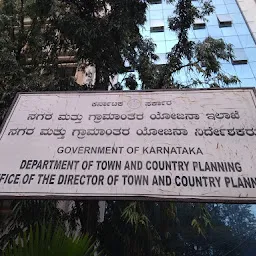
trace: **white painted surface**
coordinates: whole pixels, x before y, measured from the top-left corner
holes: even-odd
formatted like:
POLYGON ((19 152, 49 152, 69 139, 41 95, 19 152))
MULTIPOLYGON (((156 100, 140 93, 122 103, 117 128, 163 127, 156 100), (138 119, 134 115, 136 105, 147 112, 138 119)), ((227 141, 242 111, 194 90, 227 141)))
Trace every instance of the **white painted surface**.
POLYGON ((256 181, 256 135, 249 136, 252 131, 256 134, 256 104, 255 95, 252 89, 210 90, 147 92, 85 93, 27 94, 20 94, 4 126, 0 136, 0 196, 31 196, 35 197, 54 196, 62 198, 71 197, 156 197, 168 199, 192 199, 209 201, 214 200, 256 200, 256 185, 252 181, 256 181), (224 166, 228 164, 235 166, 233 171, 229 172, 219 171, 202 170, 209 166, 216 165, 216 161, 224 166), (116 153, 102 154, 87 153, 91 147, 108 147, 117 149, 116 153), (196 129, 207 129, 210 127, 221 130, 222 135, 217 135, 220 131, 215 130, 215 135, 209 136, 195 136, 196 129), (121 168, 110 170, 102 168, 101 164, 97 165, 103 161, 120 161, 121 168), (31 114, 48 114, 48 119, 52 113, 51 120, 27 120, 31 114), (60 129, 63 135, 40 135, 42 129, 60 129), (102 182, 98 185, 93 185, 88 179, 88 175, 102 176, 102 182), (130 176, 129 181, 136 176, 148 181, 140 185, 133 183, 128 184, 128 179, 124 175, 130 176), (15 129, 26 129, 31 129, 35 132, 31 135, 15 135, 15 129), (165 170, 151 170, 152 163, 170 164, 165 170), (124 167, 132 161, 138 161, 142 166, 139 170, 124 167), (177 119, 177 114, 192 114, 200 119, 177 119), (66 175, 72 175, 72 184, 57 184, 66 175), (173 135, 173 129, 183 129, 187 131, 187 135, 173 135), (145 126, 158 135, 137 135, 144 131, 145 126), (160 176, 172 184, 158 185, 152 181, 159 181, 160 176), (92 165, 89 170, 82 168, 84 161, 91 161, 92 165), (58 120, 60 115, 68 115, 76 120, 58 120), (242 131, 236 131, 232 137, 233 129, 248 129, 244 136, 239 135, 242 131), (197 186, 185 185, 189 179, 198 181, 197 186), (158 112, 170 119, 154 119, 158 112), (105 135, 88 135, 89 131, 103 133, 105 130, 105 135), (83 129, 86 133, 78 139, 78 129, 83 129), (219 113, 215 119, 209 119, 209 113, 219 113), (53 174, 51 183, 41 180, 53 174), (73 153, 61 153, 63 148, 72 149, 73 153), (245 179, 251 182, 252 188, 245 187, 245 179), (125 134, 129 131, 129 135, 115 135, 119 133, 122 128, 125 134), (115 115, 113 120, 106 120, 110 113, 115 115), (236 111, 238 115, 234 116, 239 118, 234 119, 229 116, 236 111), (57 162, 63 164, 63 169, 58 169, 58 164, 54 167, 57 162), (32 175, 33 179, 29 182, 22 182, 32 175), (105 101, 107 106, 94 106, 105 101), (112 106, 112 102, 121 102, 119 106, 112 106), (18 175, 14 185, 12 175, 18 175), (221 113, 227 113, 230 118, 225 118, 221 113), (131 120, 126 117, 133 119, 135 113, 139 119, 131 120), (127 153, 132 149, 136 149, 136 153, 127 153), (160 152, 169 149, 170 154, 160 152), (111 177, 117 180, 110 184, 111 177), (64 165, 73 162, 72 166, 64 165), (75 129, 75 136, 71 135, 75 129))
POLYGON ((256 39, 256 14, 255 16, 256 10, 256 1, 254 0, 238 0, 237 3, 240 7, 241 11, 242 11, 246 21, 248 25, 250 30, 251 30, 252 35, 254 38, 255 41, 256 39))

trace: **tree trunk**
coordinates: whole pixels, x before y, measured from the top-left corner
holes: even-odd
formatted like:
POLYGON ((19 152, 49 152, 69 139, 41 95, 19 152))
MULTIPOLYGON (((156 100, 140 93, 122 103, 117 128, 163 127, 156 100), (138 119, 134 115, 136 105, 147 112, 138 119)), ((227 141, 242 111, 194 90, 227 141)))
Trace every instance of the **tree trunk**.
POLYGON ((91 235, 95 235, 97 231, 98 218, 99 210, 98 201, 94 200, 83 201, 82 206, 82 208, 80 212, 78 212, 81 225, 81 230, 83 234, 89 233, 91 235))
POLYGON ((20 28, 19 28, 20 30, 18 36, 18 43, 17 52, 16 56, 17 60, 20 60, 21 55, 21 51, 23 47, 24 39, 24 0, 20 0, 20 10, 19 14, 20 14, 19 20, 20 24, 20 28))
POLYGON ((110 81, 109 76, 104 73, 106 72, 104 72, 102 67, 98 64, 95 65, 96 72, 96 76, 94 89, 97 90, 107 91, 108 89, 108 88, 110 81))

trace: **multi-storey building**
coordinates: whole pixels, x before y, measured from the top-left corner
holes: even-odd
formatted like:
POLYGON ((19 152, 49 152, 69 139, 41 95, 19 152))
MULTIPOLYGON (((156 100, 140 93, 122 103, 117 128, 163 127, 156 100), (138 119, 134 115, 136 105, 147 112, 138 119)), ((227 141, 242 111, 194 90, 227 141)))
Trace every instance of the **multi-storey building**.
POLYGON ((254 40, 256 40, 256 1, 254 0, 238 0, 238 2, 237 2, 240 8, 247 23, 251 32, 253 37, 254 37, 254 40))
MULTIPOLYGON (((235 57, 231 63, 222 60, 222 70, 228 74, 237 76, 241 81, 240 87, 256 87, 256 47, 255 43, 256 37, 256 4, 255 0, 212 0, 215 10, 211 15, 207 17, 207 21, 205 22, 199 19, 195 21, 193 28, 190 29, 189 34, 189 39, 196 41, 201 41, 210 36, 213 38, 218 39, 222 38, 227 43, 232 43, 234 50, 235 57)), ((166 55, 177 42, 177 37, 175 33, 168 28, 168 17, 171 16, 175 8, 175 4, 170 4, 165 0, 152 0, 147 11, 147 21, 141 32, 144 37, 152 38, 156 45, 156 53, 160 57, 156 64, 164 64, 166 61, 166 55)), ((182 83, 186 83, 188 74, 185 70, 178 74, 177 79, 182 83)), ((192 0, 195 6, 200 6, 200 1, 192 0)), ((118 78, 122 81, 123 75, 118 78)))

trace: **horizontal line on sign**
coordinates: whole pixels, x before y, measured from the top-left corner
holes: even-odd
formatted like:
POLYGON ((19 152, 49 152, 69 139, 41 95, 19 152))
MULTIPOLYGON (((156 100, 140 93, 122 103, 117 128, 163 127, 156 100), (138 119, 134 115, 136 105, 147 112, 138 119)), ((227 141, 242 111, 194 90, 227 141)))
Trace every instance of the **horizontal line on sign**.
POLYGON ((253 87, 234 87, 232 88, 201 88, 175 89, 164 89, 148 90, 122 91, 117 92, 115 91, 100 91, 102 90, 96 91, 49 91, 45 92, 45 91, 25 92, 20 92, 17 94, 24 95, 29 95, 42 94, 46 95, 53 94, 76 94, 76 93, 88 95, 93 94, 115 94, 120 95, 121 93, 124 94, 134 94, 138 93, 139 94, 144 93, 148 93, 152 92, 156 93, 175 92, 181 92, 179 93, 186 92, 208 92, 212 93, 214 91, 221 91, 219 92, 228 91, 253 91, 256 95, 255 88, 253 87))
POLYGON ((88 196, 90 195, 96 197, 129 197, 142 196, 149 197, 153 196, 161 198, 176 197, 183 198, 181 197, 198 198, 214 198, 212 197, 221 198, 233 198, 237 199, 248 198, 255 198, 256 200, 256 196, 254 197, 248 197, 228 196, 205 196, 185 195, 170 195, 150 194, 105 194, 85 193, 56 193, 36 192, 0 192, 0 197, 3 193, 3 195, 8 194, 14 194, 18 195, 19 194, 30 194, 34 195, 37 194, 52 195, 50 196, 59 195, 65 195, 84 196, 88 196))

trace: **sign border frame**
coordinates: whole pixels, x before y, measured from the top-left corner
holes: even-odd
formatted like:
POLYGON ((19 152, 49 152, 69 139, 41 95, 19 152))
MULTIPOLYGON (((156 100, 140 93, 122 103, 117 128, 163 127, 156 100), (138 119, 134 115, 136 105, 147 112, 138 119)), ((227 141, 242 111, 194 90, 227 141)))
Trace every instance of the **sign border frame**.
MULTIPOLYGON (((78 196, 60 195, 54 195, 54 192, 50 195, 46 195, 26 196, 23 193, 18 193, 17 196, 11 195, 2 195, 0 192, 0 200, 19 199, 32 199, 63 200, 97 200, 101 201, 110 200, 115 201, 124 200, 128 201, 132 200, 141 201, 167 201, 182 202, 205 203, 224 203, 247 204, 252 204, 256 203, 256 194, 254 199, 250 198, 247 200, 246 198, 240 199, 238 197, 234 199, 227 199, 223 200, 220 198, 215 198, 210 195, 209 199, 205 198, 199 199, 192 196, 190 197, 188 196, 184 198, 176 197, 175 199, 175 195, 170 198, 158 196, 148 196, 144 195, 132 196, 83 196, 78 193, 78 196), (18 195, 19 194, 23 194, 23 195, 18 195)), ((228 91, 237 90, 239 91, 248 90, 253 92, 256 99, 256 87, 231 87, 227 88, 201 88, 171 89, 159 89, 147 90, 119 91, 115 90, 111 91, 104 91, 100 90, 92 91, 45 91, 23 92, 17 92, 8 110, 5 114, 5 116, 0 126, 0 135, 12 111, 20 96, 20 95, 33 94, 71 94, 82 93, 80 94, 103 93, 108 94, 120 92, 125 93, 145 93, 156 92, 189 91, 228 91)), ((256 101, 255 103, 255 112, 256 110, 256 101)))

